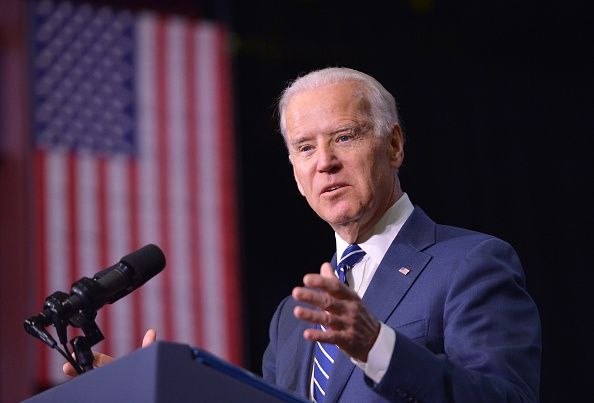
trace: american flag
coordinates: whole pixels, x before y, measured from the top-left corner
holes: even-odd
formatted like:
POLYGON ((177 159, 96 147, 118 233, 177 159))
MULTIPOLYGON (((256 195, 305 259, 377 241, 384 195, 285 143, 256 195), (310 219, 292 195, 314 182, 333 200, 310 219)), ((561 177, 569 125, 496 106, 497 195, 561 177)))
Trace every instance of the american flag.
MULTIPOLYGON (((241 363, 241 330, 238 282, 234 160, 228 32, 222 24, 148 12, 133 12, 101 6, 55 1, 34 1, 31 8, 32 86, 32 128, 34 136, 33 202, 35 214, 33 229, 34 266, 39 279, 38 308, 45 297, 57 290, 69 291, 71 283, 118 262, 121 257, 147 243, 159 244, 168 260, 164 271, 130 296, 101 309, 97 322, 107 339, 94 348, 119 357, 138 347, 146 328, 155 327, 160 339, 196 345, 234 363, 241 363)), ((64 379, 61 371, 62 357, 40 343, 39 381, 52 384, 64 379)))

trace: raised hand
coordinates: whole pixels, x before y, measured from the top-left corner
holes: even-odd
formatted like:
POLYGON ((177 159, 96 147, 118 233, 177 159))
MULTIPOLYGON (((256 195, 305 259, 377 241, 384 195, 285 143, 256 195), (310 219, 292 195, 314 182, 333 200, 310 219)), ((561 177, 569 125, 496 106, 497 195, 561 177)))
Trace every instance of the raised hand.
POLYGON ((296 318, 324 326, 326 330, 312 329, 305 330, 303 336, 308 340, 335 344, 348 355, 362 362, 367 362, 368 354, 378 336, 380 329, 380 322, 369 313, 359 296, 335 276, 332 267, 329 263, 323 263, 320 274, 307 274, 304 278, 304 287, 295 287, 292 292, 293 298, 297 300, 319 308, 319 310, 298 306, 294 308, 294 314, 296 318))

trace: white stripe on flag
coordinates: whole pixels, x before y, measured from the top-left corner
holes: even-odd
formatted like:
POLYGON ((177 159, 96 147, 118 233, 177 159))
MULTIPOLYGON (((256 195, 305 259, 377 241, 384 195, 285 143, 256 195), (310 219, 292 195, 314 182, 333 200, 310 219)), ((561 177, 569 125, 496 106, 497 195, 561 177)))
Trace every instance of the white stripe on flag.
POLYGON ((78 157, 77 169, 78 171, 76 189, 77 194, 76 198, 78 206, 78 213, 77 220, 79 228, 79 234, 77 238, 77 242, 79 251, 78 256, 78 265, 80 277, 85 276, 92 276, 99 268, 99 262, 97 246, 98 229, 97 184, 97 165, 95 157, 88 153, 80 153, 78 157))
MULTIPOLYGON (((112 156, 107 166, 107 197, 107 201, 108 259, 110 265, 114 264, 119 261, 121 257, 129 253, 131 249, 129 237, 128 222, 128 193, 127 156, 112 156)), ((110 329, 113 329, 110 335, 111 351, 117 357, 121 356, 133 349, 133 334, 131 301, 127 298, 109 306, 110 329)))
POLYGON ((203 322, 205 335, 204 340, 210 351, 217 355, 226 356, 227 334, 224 327, 226 308, 226 304, 221 276, 223 272, 223 266, 221 261, 220 228, 221 216, 219 194, 219 180, 220 170, 217 152, 217 138, 219 131, 217 124, 217 89, 214 85, 216 74, 216 51, 214 47, 216 31, 215 27, 207 23, 203 23, 198 31, 197 41, 198 51, 196 58, 198 64, 197 95, 198 103, 199 129, 198 154, 200 182, 202 187, 200 191, 200 201, 199 220, 201 239, 202 262, 201 263, 204 289, 202 291, 204 295, 203 322))
MULTIPOLYGON (((136 82, 138 107, 138 125, 139 129, 138 144, 140 164, 138 169, 139 175, 139 201, 140 205, 139 228, 140 243, 143 245, 149 243, 160 244, 159 229, 161 225, 157 207, 157 200, 160 195, 156 162, 156 125, 155 120, 156 114, 155 87, 156 80, 154 67, 155 59, 154 37, 155 37, 156 18, 154 14, 145 13, 140 15, 137 24, 137 58, 136 62, 137 70, 136 82)), ((158 276, 145 284, 140 291, 142 302, 142 329, 154 328, 158 331, 163 329, 163 307, 162 276, 158 276)), ((168 262, 166 271, 170 269, 168 262)))
MULTIPOLYGON (((44 172, 46 176, 46 192, 44 196, 46 200, 47 233, 45 234, 47 250, 47 295, 59 290, 65 291, 69 290, 70 280, 69 266, 67 257, 70 246, 67 239, 67 212, 70 207, 68 202, 67 163, 67 154, 57 151, 47 155, 44 172)), ((49 350, 49 377, 52 382, 59 382, 66 379, 61 370, 63 358, 49 350)))
MULTIPOLYGON (((83 277, 92 277, 98 270, 102 269, 100 262, 98 243, 99 235, 99 225, 98 186, 98 166, 96 157, 87 152, 81 152, 75 158, 75 169, 77 173, 75 177, 76 183, 75 187, 77 208, 76 209, 77 213, 76 222, 77 226, 76 247, 78 249, 77 258, 79 263, 77 269, 77 275, 76 279, 83 277)), ((96 323, 101 330, 103 327, 103 317, 100 313, 97 317, 96 323)))
POLYGON ((166 56, 167 63, 165 75, 167 79, 168 117, 169 148, 168 165, 169 188, 167 193, 170 197, 169 208, 170 266, 172 297, 173 311, 175 318, 173 322, 176 339, 181 342, 190 343, 195 341, 193 322, 189 319, 193 318, 192 307, 189 303, 191 299, 191 281, 187 271, 192 270, 189 258, 188 244, 189 240, 188 205, 187 185, 188 181, 187 158, 187 132, 184 102, 186 98, 184 85, 187 75, 185 68, 186 64, 184 59, 186 22, 176 17, 167 25, 166 56))
POLYGON ((203 24, 194 25, 191 33, 193 40, 193 52, 190 52, 193 58, 193 63, 195 70, 196 77, 194 81, 194 87, 190 89, 194 96, 194 103, 191 108, 195 132, 190 134, 194 136, 193 141, 194 148, 191 152, 194 158, 193 162, 194 174, 192 178, 194 180, 193 187, 196 191, 194 198, 194 206, 195 212, 193 226, 195 226, 198 237, 194 241, 194 247, 198 250, 198 254, 194 254, 195 263, 198 269, 194 273, 194 286, 202 288, 195 296, 194 301, 196 301, 197 317, 201 319, 196 328, 199 341, 206 347, 208 345, 206 341, 206 334, 208 330, 206 311, 207 294, 201 290, 208 287, 207 279, 205 275, 204 258, 205 251, 203 245, 203 238, 210 235, 204 233, 201 225, 202 213, 202 198, 201 194, 204 188, 202 184, 203 176, 203 170, 201 150, 202 146, 201 142, 201 138, 203 134, 201 121, 204 117, 202 114, 202 102, 204 102, 200 95, 204 83, 200 82, 204 78, 201 74, 202 70, 202 63, 201 44, 199 38, 199 33, 203 24))

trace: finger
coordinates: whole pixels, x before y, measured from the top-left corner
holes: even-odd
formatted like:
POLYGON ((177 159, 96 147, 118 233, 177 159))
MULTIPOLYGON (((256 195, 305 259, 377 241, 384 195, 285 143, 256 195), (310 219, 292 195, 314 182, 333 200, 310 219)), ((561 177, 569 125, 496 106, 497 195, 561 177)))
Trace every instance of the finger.
POLYGON ((100 367, 107 364, 111 363, 114 359, 110 356, 102 353, 99 353, 95 352, 94 354, 93 352, 94 357, 93 366, 96 367, 100 367))
POLYGON ((308 321, 308 322, 321 325, 327 328, 331 327, 335 329, 343 329, 345 326, 345 324, 339 316, 333 315, 325 311, 314 310, 300 306, 295 307, 293 312, 295 317, 298 319, 308 321))
POLYGON ((299 301, 307 303, 307 304, 314 305, 322 309, 330 309, 332 303, 331 299, 333 298, 327 293, 318 291, 303 287, 294 287, 292 294, 293 298, 299 301))
POLYGON ((323 263, 320 269, 320 273, 323 277, 330 278, 336 278, 336 276, 333 269, 331 264, 327 262, 326 262, 324 263, 323 263))
POLYGON ((294 287, 292 294, 293 298, 299 301, 312 305, 316 306, 324 310, 329 310, 338 311, 337 300, 330 295, 328 293, 302 287, 294 287))
MULTIPOLYGON (((65 374, 73 377, 78 375, 78 373, 75 369, 70 362, 67 362, 63 364, 63 369, 62 367, 64 374, 65 374)), ((74 352, 72 352, 71 355, 72 359, 76 360, 76 356, 74 352)))
POLYGON ((347 286, 340 281, 333 273, 331 277, 326 277, 326 270, 323 274, 307 274, 304 278, 304 285, 308 287, 315 288, 328 292, 331 295, 340 299, 352 299, 357 298, 357 294, 347 286))
POLYGON ((78 375, 78 374, 72 365, 69 362, 65 362, 63 366, 63 372, 65 375, 73 377, 78 375))
MULTIPOLYGON (((93 355, 93 367, 100 367, 109 363, 113 361, 112 357, 102 353, 94 352, 93 355)), ((63 366, 63 370, 64 374, 68 375, 73 377, 78 375, 78 373, 72 365, 67 361, 63 366)), ((72 355, 74 359, 74 352, 72 355)))
POLYGON ((296 306, 293 310, 293 314, 297 319, 304 320, 308 322, 313 323, 327 327, 331 326, 333 327, 337 326, 342 327, 338 322, 340 321, 339 317, 331 315, 328 311, 322 311, 311 309, 301 306, 296 306))
POLYGON ((156 330, 151 328, 152 329, 148 329, 143 338, 142 343, 142 348, 144 348, 156 341, 156 330))
POLYGON ((315 342, 318 341, 322 343, 326 343, 340 345, 344 343, 344 336, 341 332, 335 331, 328 329, 324 331, 317 329, 310 329, 312 328, 304 330, 303 337, 307 340, 315 342))

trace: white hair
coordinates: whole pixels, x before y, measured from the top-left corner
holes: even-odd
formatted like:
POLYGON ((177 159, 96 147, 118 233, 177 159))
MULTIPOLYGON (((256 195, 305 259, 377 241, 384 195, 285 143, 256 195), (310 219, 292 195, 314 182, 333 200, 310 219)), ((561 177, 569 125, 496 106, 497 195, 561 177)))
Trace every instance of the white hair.
POLYGON ((359 83, 364 95, 370 106, 370 113, 373 127, 377 134, 381 136, 387 135, 392 129, 394 124, 399 124, 399 118, 395 100, 393 96, 374 78, 366 74, 356 70, 348 68, 336 67, 331 67, 313 71, 292 81, 287 88, 283 91, 279 100, 278 108, 281 132, 286 141, 286 122, 284 114, 288 103, 295 94, 301 91, 313 89, 328 85, 345 82, 355 82, 359 83))

